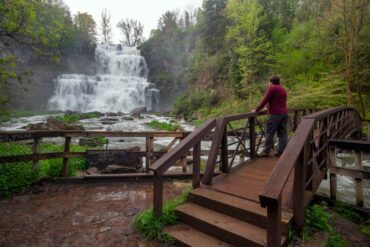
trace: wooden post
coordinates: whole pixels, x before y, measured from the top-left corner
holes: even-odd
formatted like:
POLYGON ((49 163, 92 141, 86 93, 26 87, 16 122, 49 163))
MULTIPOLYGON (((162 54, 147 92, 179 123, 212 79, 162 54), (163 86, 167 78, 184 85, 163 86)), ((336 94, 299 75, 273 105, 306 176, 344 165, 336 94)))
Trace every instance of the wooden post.
POLYGON ((370 141, 370 121, 368 121, 367 128, 368 126, 367 140, 370 141))
POLYGON ((225 127, 221 143, 221 170, 223 173, 227 173, 229 172, 228 161, 228 147, 227 132, 227 128, 225 125, 225 127))
POLYGON ((201 153, 201 142, 198 142, 193 148, 193 180, 192 178, 193 187, 194 189, 200 187, 200 167, 201 159, 200 161, 201 153))
MULTIPOLYGON (((360 178, 355 178, 356 194, 356 205, 362 207, 363 207, 364 203, 363 186, 362 179, 360 178)), ((361 170, 363 169, 362 164, 362 155, 361 151, 355 151, 355 169, 357 170, 361 170)))
MULTIPOLYGON (((330 199, 332 200, 336 200, 337 196, 337 182, 336 173, 331 173, 330 171, 330 199)), ((336 149, 332 147, 331 147, 329 151, 330 167, 335 167, 336 165, 336 149)))
MULTIPOLYGON (((34 138, 33 148, 33 152, 34 156, 37 156, 40 152, 40 146, 41 138, 34 138)), ((33 160, 33 168, 35 171, 38 170, 39 158, 33 160)))
MULTIPOLYGON (((185 155, 183 158, 182 156, 181 162, 182 168, 182 172, 185 173, 187 172, 187 158, 185 155)), ((182 137, 180 140, 180 143, 184 138, 186 137, 182 137)))
POLYGON ((296 110, 294 110, 293 121, 293 131, 294 133, 297 128, 298 126, 298 111, 296 110))
POLYGON ((149 173, 149 168, 151 164, 151 160, 153 149, 154 142, 153 141, 153 137, 148 134, 146 137, 146 163, 145 172, 148 173, 149 173))
POLYGON ((306 165, 309 159, 309 145, 310 144, 306 143, 296 164, 294 168, 294 176, 293 199, 293 209, 294 221, 299 233, 303 227, 304 223, 304 207, 305 209, 304 200, 304 194, 306 177, 305 170, 306 165))
POLYGON ((254 160, 257 158, 256 145, 256 138, 255 121, 255 117, 251 117, 247 120, 249 120, 249 128, 250 150, 250 157, 253 161, 254 160))
POLYGON ((155 174, 154 176, 154 180, 153 199, 153 208, 154 214, 156 217, 160 217, 162 216, 163 198, 163 177, 155 174))
POLYGON ((270 200, 267 206, 267 245, 265 246, 272 247, 280 247, 281 245, 281 194, 280 197, 276 200, 270 200))
MULTIPOLYGON (((63 177, 67 177, 68 171, 68 158, 66 157, 64 158, 63 159, 62 176, 63 177)), ((65 142, 64 153, 69 153, 70 149, 71 138, 72 137, 68 136, 65 138, 65 142)))

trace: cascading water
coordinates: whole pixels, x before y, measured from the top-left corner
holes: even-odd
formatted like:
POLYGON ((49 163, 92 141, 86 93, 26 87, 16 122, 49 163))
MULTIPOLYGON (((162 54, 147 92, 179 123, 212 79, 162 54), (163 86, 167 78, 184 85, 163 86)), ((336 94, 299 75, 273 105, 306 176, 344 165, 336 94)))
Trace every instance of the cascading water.
POLYGON ((140 56, 140 51, 134 47, 126 47, 119 45, 98 45, 95 52, 96 60, 98 64, 98 70, 97 75, 92 76, 79 74, 64 74, 59 76, 56 80, 56 88, 55 93, 49 101, 49 110, 70 110, 84 112, 94 111, 107 112, 128 112, 138 107, 145 107, 149 110, 154 110, 155 106, 158 102, 158 98, 159 90, 155 88, 154 84, 147 81, 148 69, 144 57, 140 56))

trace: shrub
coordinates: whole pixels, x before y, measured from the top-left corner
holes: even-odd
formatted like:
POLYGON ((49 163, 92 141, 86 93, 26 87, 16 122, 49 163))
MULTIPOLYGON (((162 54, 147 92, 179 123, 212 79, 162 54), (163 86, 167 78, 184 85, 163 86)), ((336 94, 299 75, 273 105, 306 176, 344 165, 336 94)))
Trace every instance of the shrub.
POLYGON ((0 197, 7 197, 13 195, 11 194, 20 193, 26 191, 32 184, 38 180, 38 173, 34 170, 31 161, 26 163, 22 163, 2 164, 0 166, 0 197))
POLYGON ((145 238, 156 239, 161 241, 173 243, 174 239, 170 236, 162 233, 163 227, 166 225, 176 224, 178 221, 178 217, 175 212, 176 207, 184 203, 188 200, 188 195, 191 189, 186 189, 181 195, 177 197, 173 200, 166 202, 163 208, 163 213, 162 217, 158 218, 153 214, 153 209, 150 209, 142 213, 137 215, 134 220, 134 226, 145 238))
MULTIPOLYGON (((63 159, 52 159, 48 160, 40 160, 37 170, 33 169, 33 162, 25 162, 0 164, 0 197, 6 197, 10 196, 13 194, 20 193, 26 191, 29 187, 40 179, 46 177, 59 177, 61 174, 63 159)), ((31 154, 32 150, 30 145, 19 143, 0 143, 0 156, 6 156, 27 154, 31 154)), ((83 158, 74 158, 69 160, 68 167, 68 176, 75 176, 77 171, 88 169, 89 165, 83 158)), ((49 143, 42 143, 40 146, 41 153, 54 152, 59 152, 63 151, 63 146, 49 143)), ((83 146, 71 145, 71 152, 84 152, 87 148, 83 146)))
POLYGON ((149 127, 156 129, 158 129, 170 131, 175 131, 180 128, 181 128, 181 126, 172 124, 171 123, 161 122, 157 120, 153 120, 149 123, 149 127))

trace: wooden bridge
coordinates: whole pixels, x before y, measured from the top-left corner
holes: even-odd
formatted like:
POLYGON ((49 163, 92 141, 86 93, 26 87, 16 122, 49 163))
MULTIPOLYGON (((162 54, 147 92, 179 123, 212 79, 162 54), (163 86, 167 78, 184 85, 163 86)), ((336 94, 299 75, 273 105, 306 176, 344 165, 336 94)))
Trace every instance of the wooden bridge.
MULTIPOLYGON (((335 163, 335 148, 354 149, 361 153, 363 149, 369 150, 369 142, 361 141, 363 121, 357 111, 350 107, 340 107, 318 112, 293 110, 290 115, 290 129, 292 136, 286 149, 280 158, 257 158, 257 152, 263 141, 264 133, 262 120, 267 113, 253 113, 210 119, 152 165, 150 169, 154 174, 154 212, 158 217, 162 215, 163 194, 163 174, 179 159, 191 150, 193 155, 193 176, 192 181, 194 190, 190 193, 189 202, 177 208, 181 221, 179 225, 167 227, 164 231, 177 239, 178 243, 189 246, 286 246, 289 227, 293 225, 300 232, 304 223, 304 210, 312 198, 321 182, 326 177, 330 162, 335 163), (203 177, 200 176, 201 158, 201 140, 214 129, 215 133, 203 177), (218 168, 221 174, 213 176, 218 168), (229 147, 233 147, 234 151, 230 154, 229 147), (351 143, 348 139, 356 140, 351 143)), ((369 179, 370 173, 359 165, 358 170, 344 169, 347 174, 356 178, 357 202, 361 205, 361 178, 369 179)), ((335 197, 335 175, 338 170, 333 168, 330 172, 332 197, 335 197)))

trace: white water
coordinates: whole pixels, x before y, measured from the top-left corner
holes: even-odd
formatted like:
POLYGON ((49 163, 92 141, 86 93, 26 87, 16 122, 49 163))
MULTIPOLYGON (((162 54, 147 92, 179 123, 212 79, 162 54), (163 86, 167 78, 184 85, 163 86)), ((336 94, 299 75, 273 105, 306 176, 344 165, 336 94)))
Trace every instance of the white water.
POLYGON ((54 94, 49 101, 49 110, 70 110, 84 112, 94 111, 107 112, 129 112, 138 107, 145 107, 149 110, 154 110, 158 99, 159 90, 156 89, 154 84, 147 81, 148 69, 144 57, 141 56, 139 50, 133 47, 123 47, 120 45, 98 45, 96 49, 95 56, 98 66, 98 70, 97 75, 92 76, 80 74, 64 74, 59 76, 56 80, 56 89, 54 94))

